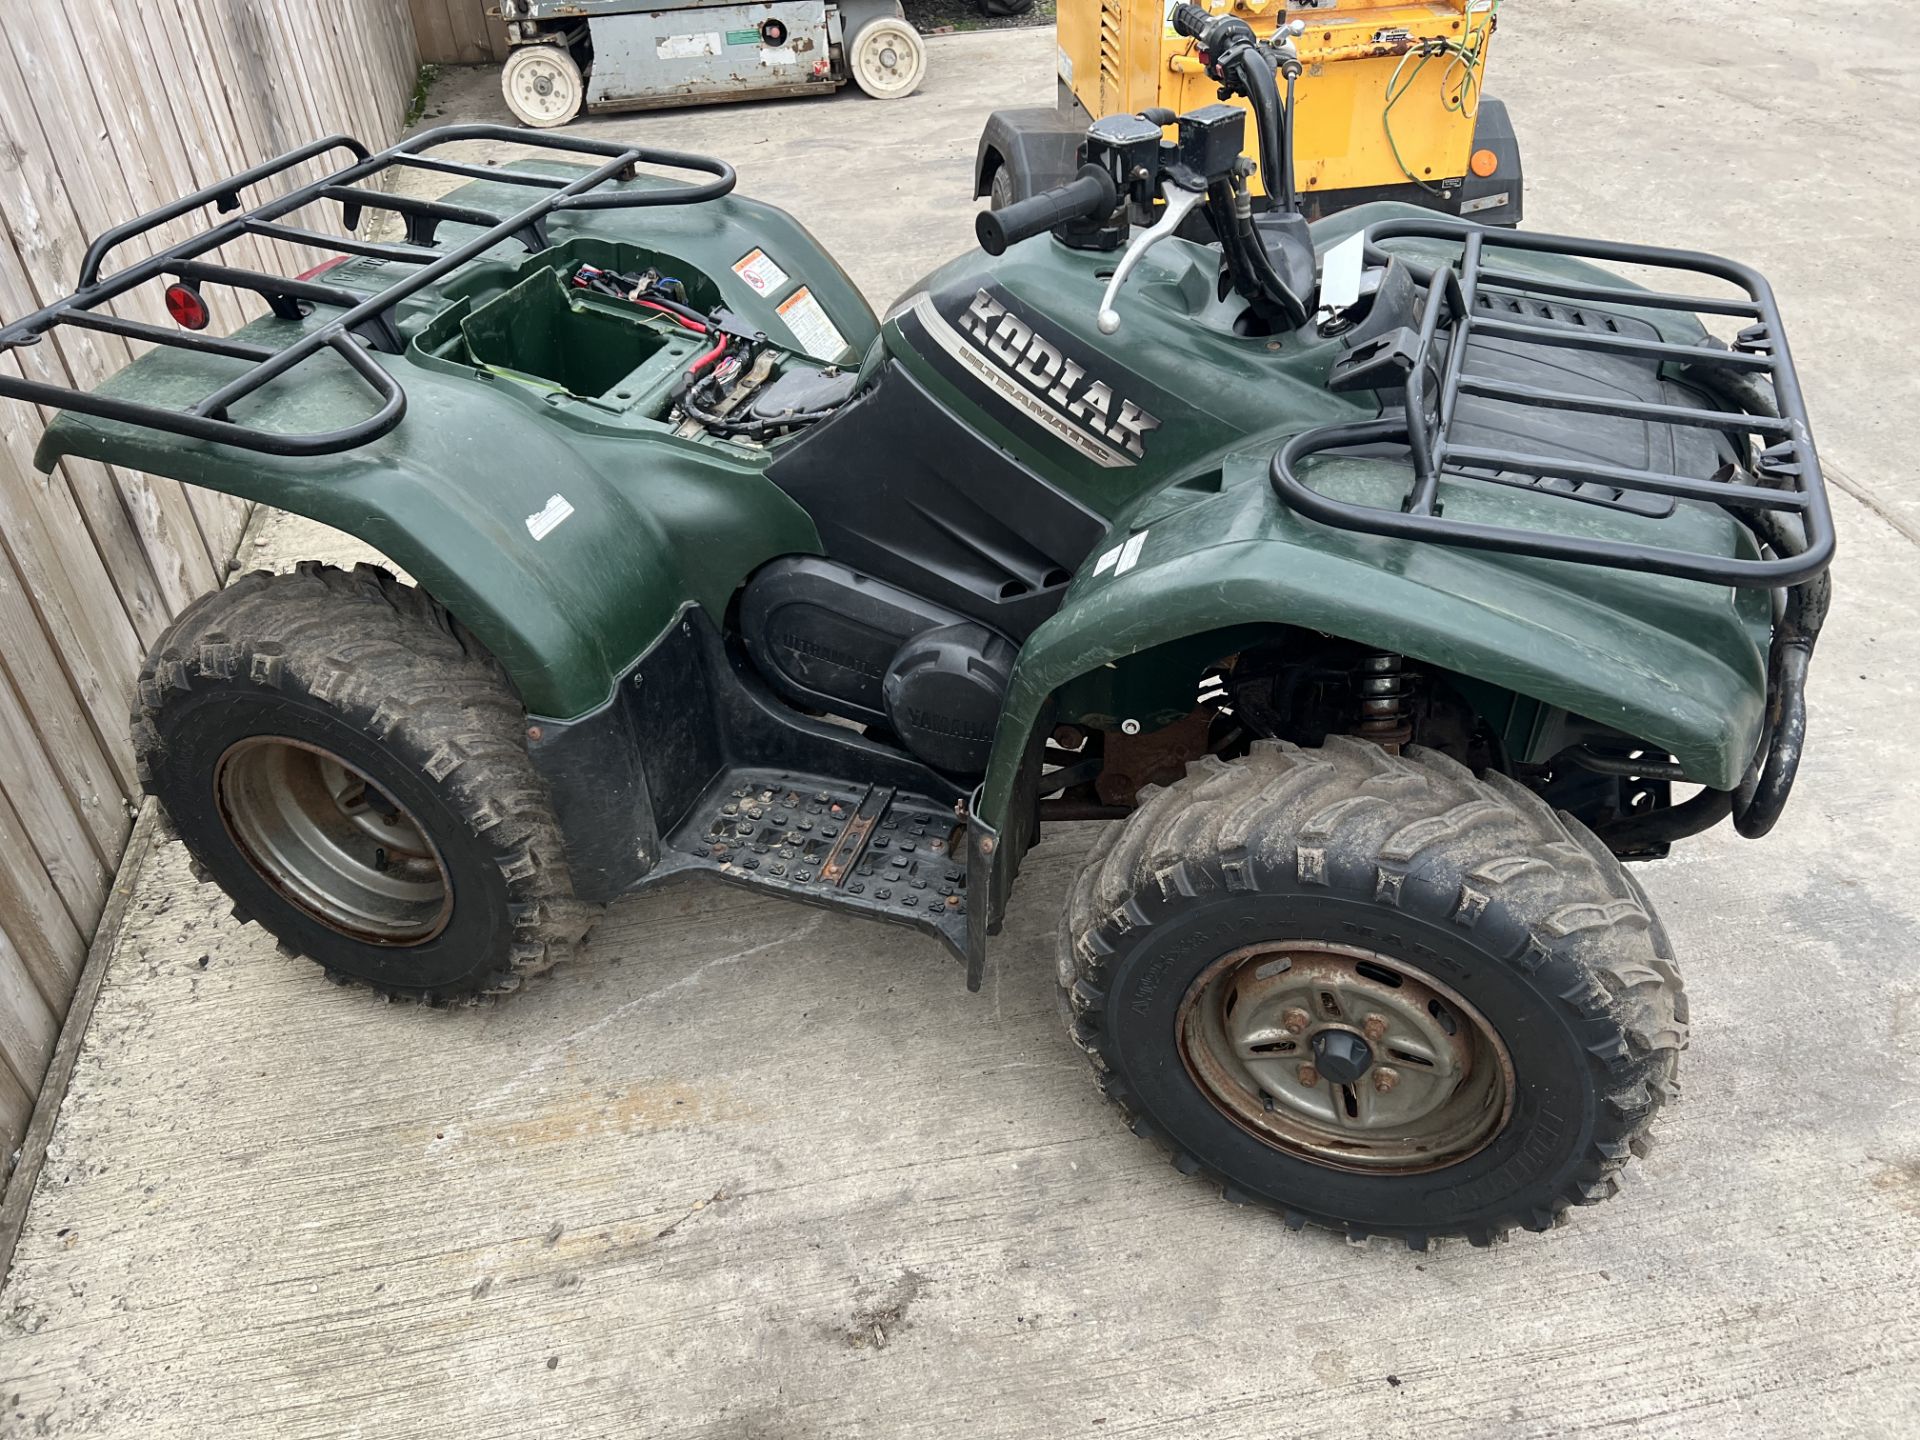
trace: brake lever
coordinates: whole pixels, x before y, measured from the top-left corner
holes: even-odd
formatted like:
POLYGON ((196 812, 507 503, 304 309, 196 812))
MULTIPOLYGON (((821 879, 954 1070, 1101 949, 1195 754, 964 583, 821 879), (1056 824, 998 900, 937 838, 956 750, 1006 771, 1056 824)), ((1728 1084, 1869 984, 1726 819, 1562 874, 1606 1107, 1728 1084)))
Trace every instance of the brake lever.
POLYGON ((1131 272, 1148 250, 1175 232, 1193 208, 1205 198, 1205 190, 1190 190, 1168 179, 1163 186, 1164 205, 1161 217, 1155 224, 1134 239, 1116 266, 1103 296, 1097 318, 1098 328, 1102 334, 1111 335, 1120 327, 1120 316, 1113 307, 1120 289, 1131 272))

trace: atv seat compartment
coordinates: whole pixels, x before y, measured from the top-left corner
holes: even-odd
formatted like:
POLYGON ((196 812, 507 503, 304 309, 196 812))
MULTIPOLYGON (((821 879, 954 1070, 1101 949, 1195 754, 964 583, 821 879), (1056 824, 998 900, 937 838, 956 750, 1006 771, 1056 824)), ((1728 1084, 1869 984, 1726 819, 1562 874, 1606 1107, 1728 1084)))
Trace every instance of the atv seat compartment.
POLYGON ((610 394, 628 377, 668 346, 663 333, 637 310, 631 317, 614 313, 602 306, 570 295, 555 270, 542 265, 518 284, 473 311, 461 325, 468 358, 484 368, 541 381, 579 397, 596 398, 610 394))

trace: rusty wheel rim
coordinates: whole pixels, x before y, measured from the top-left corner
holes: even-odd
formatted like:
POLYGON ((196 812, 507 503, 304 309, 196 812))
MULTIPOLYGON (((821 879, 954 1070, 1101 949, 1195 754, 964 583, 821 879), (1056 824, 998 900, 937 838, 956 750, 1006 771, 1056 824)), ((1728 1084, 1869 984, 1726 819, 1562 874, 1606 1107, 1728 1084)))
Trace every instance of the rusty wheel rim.
POLYGON ((1370 1173, 1419 1173, 1455 1164, 1477 1152, 1501 1132, 1511 1115, 1514 1087, 1512 1061, 1497 1031, 1463 998, 1425 973, 1388 955, 1326 941, 1268 942, 1232 952, 1210 965, 1190 986, 1174 1022, 1181 1056, 1191 1078, 1213 1104, 1244 1130, 1277 1149, 1337 1169, 1370 1173))
POLYGON ((252 736, 225 750, 216 768, 215 789, 220 816, 237 848, 264 880, 296 907, 326 926, 360 941, 392 946, 418 945, 441 933, 452 913, 452 888, 444 861, 413 815, 337 754, 318 746, 285 737, 252 736))

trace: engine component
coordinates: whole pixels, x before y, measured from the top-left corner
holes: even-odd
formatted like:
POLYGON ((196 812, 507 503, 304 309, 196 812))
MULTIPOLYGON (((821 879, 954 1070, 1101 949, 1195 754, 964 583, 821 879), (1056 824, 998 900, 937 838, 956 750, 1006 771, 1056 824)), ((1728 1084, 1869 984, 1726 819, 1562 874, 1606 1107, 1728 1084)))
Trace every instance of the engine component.
POLYGON ((858 380, 857 373, 830 368, 825 370, 793 369, 779 376, 756 394, 749 409, 751 419, 776 428, 796 427, 823 418, 851 397, 858 380))
POLYGON ((950 610, 830 560, 814 557, 787 557, 768 563, 746 584, 741 607, 741 627, 748 654, 774 689, 793 704, 874 725, 890 724, 881 685, 903 643, 919 632, 955 624, 964 618, 950 610))
POLYGON ((978 622, 963 622, 919 633, 901 647, 887 671, 882 689, 891 726, 909 750, 932 767, 953 774, 979 774, 987 769, 997 720, 1017 654, 1015 645, 978 622))

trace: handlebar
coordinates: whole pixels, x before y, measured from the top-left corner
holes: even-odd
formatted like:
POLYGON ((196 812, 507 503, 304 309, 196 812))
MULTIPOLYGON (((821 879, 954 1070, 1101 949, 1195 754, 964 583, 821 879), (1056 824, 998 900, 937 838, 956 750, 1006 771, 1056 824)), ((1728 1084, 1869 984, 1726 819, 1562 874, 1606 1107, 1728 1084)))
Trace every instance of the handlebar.
POLYGON ((1174 6, 1170 20, 1177 34, 1195 41, 1207 73, 1222 84, 1222 99, 1229 90, 1246 97, 1255 117, 1260 159, 1271 203, 1286 211, 1297 211, 1292 156, 1293 85, 1302 68, 1294 41, 1304 30, 1304 22, 1283 20, 1270 41, 1262 43, 1246 21, 1232 14, 1215 15, 1195 4, 1184 3, 1174 6), (1286 105, 1282 109, 1276 90, 1276 74, 1286 75, 1286 105))
POLYGON ((999 256, 1013 243, 1047 232, 1058 225, 1076 220, 1098 220, 1112 214, 1119 205, 1119 192, 1113 178, 1100 166, 1084 165, 1074 180, 998 209, 980 212, 976 219, 976 236, 982 248, 990 255, 999 256))

